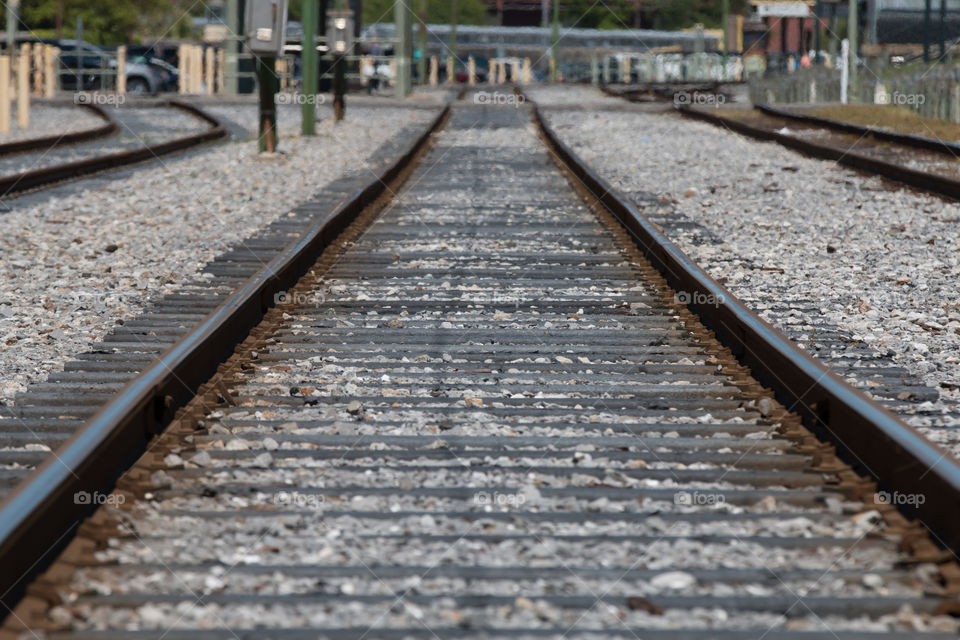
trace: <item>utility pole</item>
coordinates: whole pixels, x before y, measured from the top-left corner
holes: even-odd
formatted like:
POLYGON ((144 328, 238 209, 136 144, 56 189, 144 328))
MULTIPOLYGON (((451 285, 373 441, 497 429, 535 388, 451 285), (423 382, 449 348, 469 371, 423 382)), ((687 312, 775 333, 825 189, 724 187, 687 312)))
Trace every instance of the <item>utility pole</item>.
POLYGON ((224 44, 226 48, 225 53, 226 63, 224 90, 227 95, 236 95, 239 89, 238 74, 238 56, 240 45, 239 41, 242 30, 240 19, 239 0, 227 0, 226 12, 227 36, 224 44))
POLYGON ((822 29, 820 21, 820 18, 822 10, 822 0, 817 0, 814 11, 815 24, 814 31, 814 51, 815 49, 814 63, 819 64, 821 60, 821 33, 822 29))
POLYGON ((450 51, 452 56, 456 59, 457 55, 457 0, 451 0, 450 23, 451 28, 450 33, 450 51))
POLYGON ((399 98, 403 98, 410 94, 411 90, 412 24, 410 16, 411 12, 406 0, 395 0, 394 6, 396 33, 397 42, 395 48, 395 58, 396 62, 395 95, 399 98))
POLYGON ((550 82, 556 82, 558 77, 559 69, 558 51, 559 45, 559 0, 552 0, 553 7, 552 35, 551 56, 552 62, 550 82))
POLYGON ((16 37, 18 30, 20 0, 7 0, 6 9, 6 49, 7 55, 11 57, 11 61, 17 54, 16 37))
POLYGON ((56 37, 59 40, 63 38, 64 5, 64 0, 57 0, 55 21, 56 37))
MULTIPOLYGON (((858 16, 858 0, 849 0, 848 21, 849 61, 849 69, 850 85, 856 96, 858 71, 857 64, 859 47, 858 46, 859 21, 858 16)), ((927 0, 928 4, 931 1, 927 0)))
POLYGON ((941 0, 940 5, 939 43, 939 63, 946 63, 946 37, 945 33, 946 11, 946 0, 941 0))
POLYGON ((723 57, 724 65, 726 65, 729 53, 729 22, 730 4, 729 0, 722 0, 722 18, 723 40, 723 57))
POLYGON ((303 0, 302 11, 303 36, 301 53, 302 83, 301 95, 303 99, 302 110, 302 136, 315 136, 316 110, 316 97, 318 93, 318 74, 319 70, 316 39, 319 17, 319 0, 303 0))
POLYGON ((418 0, 419 33, 418 31, 420 55, 418 61, 418 77, 421 84, 425 86, 427 75, 428 40, 427 29, 428 7, 428 0, 418 0))
POLYGON ((923 58, 925 63, 930 63, 931 22, 932 0, 925 0, 925 9, 923 27, 923 58))
POLYGON ((278 139, 277 131, 276 106, 275 96, 279 89, 279 80, 276 73, 276 57, 263 57, 256 55, 256 69, 259 91, 259 106, 260 110, 258 146, 261 153, 265 152, 272 153, 276 151, 278 139))

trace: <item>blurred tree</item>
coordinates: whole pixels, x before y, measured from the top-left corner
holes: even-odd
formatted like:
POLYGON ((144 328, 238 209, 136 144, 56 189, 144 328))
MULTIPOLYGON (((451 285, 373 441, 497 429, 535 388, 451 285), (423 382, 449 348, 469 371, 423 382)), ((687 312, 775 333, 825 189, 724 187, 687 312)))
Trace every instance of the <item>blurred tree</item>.
MULTIPOLYGON (((701 22, 708 28, 721 28, 722 5, 720 0, 643 0, 639 3, 635 0, 605 0, 599 3, 592 0, 561 0, 561 22, 566 27, 613 29, 625 29, 638 27, 668 30, 687 29, 701 22)), ((731 14, 745 13, 749 0, 731 0, 731 14)))
POLYGON ((77 18, 82 16, 84 27, 84 39, 95 44, 109 45, 155 38, 164 36, 171 37, 182 35, 190 29, 191 14, 202 14, 204 4, 185 0, 77 0, 23 0, 21 8, 21 30, 28 29, 39 36, 74 38, 77 18))
MULTIPOLYGON (((488 4, 483 0, 457 0, 457 22, 461 25, 465 24, 480 25, 488 24, 492 21, 488 16, 488 4)), ((393 23, 393 8, 394 4, 393 0, 364 0, 362 10, 364 25, 379 22, 393 23)), ((444 24, 449 22, 451 13, 451 0, 428 0, 428 23, 444 24)), ((410 2, 411 6, 415 8, 415 3, 410 2)))

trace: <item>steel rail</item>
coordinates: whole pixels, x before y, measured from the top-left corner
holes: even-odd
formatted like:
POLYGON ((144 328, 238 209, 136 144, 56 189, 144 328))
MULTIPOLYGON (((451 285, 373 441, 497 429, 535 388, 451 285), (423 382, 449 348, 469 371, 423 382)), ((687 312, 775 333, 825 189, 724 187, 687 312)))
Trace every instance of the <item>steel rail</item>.
POLYGON ((106 124, 86 130, 74 132, 14 141, 0 144, 0 157, 51 149, 86 142, 111 136, 119 131, 119 126, 101 106, 90 104, 83 104, 82 106, 92 111, 104 120, 106 124))
POLYGON ((67 163, 6 176, 0 178, 0 198, 8 197, 25 191, 107 171, 122 168, 194 147, 227 136, 227 130, 217 119, 194 106, 172 99, 167 104, 172 107, 186 111, 210 124, 211 128, 205 131, 171 140, 124 151, 112 153, 67 163))
POLYGON ((830 160, 863 171, 876 174, 909 186, 955 199, 960 199, 960 180, 954 179, 909 168, 857 153, 851 150, 841 149, 803 139, 746 123, 734 118, 727 118, 717 114, 686 107, 677 107, 678 111, 685 116, 704 121, 759 140, 776 142, 786 147, 816 158, 830 160))
POLYGON ((676 246, 624 196, 590 168, 560 140, 545 119, 539 107, 534 106, 536 122, 557 160, 631 233, 637 245, 677 292, 685 292, 693 302, 688 305, 760 382, 770 387, 784 406, 800 415, 809 429, 832 444, 850 465, 875 479, 882 489, 925 496, 922 505, 897 505, 906 516, 918 518, 948 548, 960 551, 960 463, 915 430, 839 377, 794 344, 779 331, 751 311, 676 246))
POLYGON ((876 139, 918 149, 940 153, 955 158, 960 157, 960 144, 948 142, 913 134, 904 134, 869 126, 865 126, 807 114, 799 113, 766 105, 757 105, 756 109, 770 116, 793 120, 799 122, 831 129, 860 136, 870 136, 876 139))
POLYGON ((168 424, 177 410, 191 399, 202 384, 208 381, 275 303, 274 295, 289 288, 313 265, 320 254, 358 214, 388 191, 390 184, 399 178, 445 121, 450 110, 448 105, 402 156, 344 200, 324 218, 313 224, 309 229, 234 292, 206 318, 129 383, 104 406, 0 504, 0 604, 10 610, 23 594, 25 587, 71 539, 78 525, 98 505, 80 504, 73 498, 77 492, 109 492, 118 477, 143 453, 150 439, 168 424))

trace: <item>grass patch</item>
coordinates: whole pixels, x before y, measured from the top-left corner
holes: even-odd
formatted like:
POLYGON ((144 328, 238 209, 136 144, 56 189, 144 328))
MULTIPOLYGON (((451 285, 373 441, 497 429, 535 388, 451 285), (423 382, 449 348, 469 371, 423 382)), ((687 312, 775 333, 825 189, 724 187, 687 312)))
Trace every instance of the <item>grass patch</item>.
POLYGON ((960 141, 960 125, 943 120, 923 117, 906 107, 874 105, 845 105, 808 109, 804 109, 802 113, 851 123, 864 126, 871 126, 905 134, 912 134, 947 141, 960 141))

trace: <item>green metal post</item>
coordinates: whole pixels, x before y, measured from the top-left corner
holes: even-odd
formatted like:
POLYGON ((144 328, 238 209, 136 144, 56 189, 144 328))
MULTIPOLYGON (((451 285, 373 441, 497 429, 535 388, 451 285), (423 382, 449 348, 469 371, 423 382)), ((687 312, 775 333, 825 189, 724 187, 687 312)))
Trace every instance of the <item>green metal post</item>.
POLYGON ((729 55, 729 28, 730 6, 729 0, 722 0, 722 18, 723 40, 723 60, 725 66, 729 55))
POLYGON ((556 82, 558 77, 559 69, 558 51, 559 45, 559 0, 552 0, 553 10, 552 35, 551 56, 553 61, 552 72, 550 82, 556 82))
POLYGON ((11 61, 17 54, 16 37, 18 31, 19 15, 20 0, 7 0, 6 9, 6 54, 11 57, 11 61))
POLYGON ((848 19, 849 61, 849 80, 850 92, 855 96, 859 95, 858 85, 857 87, 858 71, 857 64, 859 47, 858 46, 859 23, 858 16, 858 0, 849 0, 848 19))
POLYGON ((237 95, 239 87, 238 66, 239 41, 241 37, 242 28, 240 21, 239 0, 227 0, 226 16, 227 30, 227 38, 225 42, 226 52, 225 50, 226 66, 224 88, 226 94, 237 95))
POLYGON ((412 30, 411 11, 407 0, 395 0, 394 5, 397 44, 395 48, 396 71, 395 86, 395 96, 402 99, 411 93, 412 50, 412 30))
POLYGON ((428 7, 428 0, 418 0, 418 16, 419 26, 418 33, 420 56, 418 60, 417 73, 420 84, 427 85, 427 69, 428 47, 427 27, 428 7))
POLYGON ((346 88, 345 77, 345 70, 346 62, 343 56, 337 56, 334 63, 334 73, 333 86, 334 100, 333 104, 334 112, 334 119, 337 123, 345 118, 345 92, 346 88))
POLYGON ((275 97, 279 87, 279 80, 276 73, 276 59, 272 57, 268 58, 256 57, 256 69, 259 88, 259 152, 276 152, 278 142, 275 97))
POLYGON ((316 39, 319 16, 319 5, 318 0, 303 0, 302 20, 303 30, 303 35, 301 56, 302 78, 302 87, 301 94, 303 98, 302 111, 302 136, 315 136, 316 128, 316 97, 318 93, 318 59, 316 43, 316 39))
POLYGON ((939 63, 946 63, 946 37, 945 32, 946 28, 945 24, 946 20, 946 0, 941 0, 940 5, 939 41, 939 63))
POLYGON ((450 23, 451 27, 450 36, 450 53, 456 60, 457 56, 457 0, 451 0, 451 8, 450 23))
MULTIPOLYGON (((817 0, 814 11, 815 24, 814 39, 814 51, 815 49, 814 63, 819 64, 821 60, 821 49, 822 27, 820 22, 820 18, 822 11, 822 0, 817 0)), ((877 12, 875 8, 873 12, 877 12)))
POLYGON ((931 26, 931 20, 932 0, 925 0, 925 9, 923 27, 923 58, 925 63, 929 63, 930 61, 931 26))

